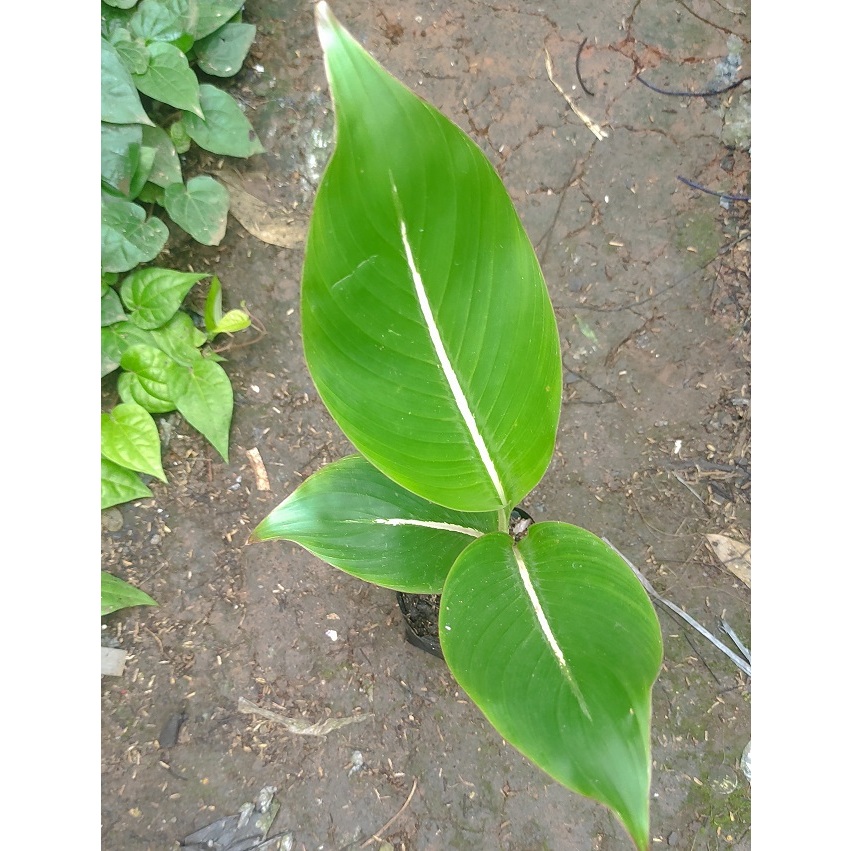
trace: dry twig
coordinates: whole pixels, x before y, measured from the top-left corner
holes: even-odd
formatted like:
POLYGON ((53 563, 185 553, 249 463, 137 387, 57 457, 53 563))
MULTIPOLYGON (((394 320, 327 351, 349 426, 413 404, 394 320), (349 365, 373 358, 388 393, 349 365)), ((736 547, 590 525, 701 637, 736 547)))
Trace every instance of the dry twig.
POLYGON ((405 802, 396 814, 380 828, 368 839, 359 846, 360 850, 367 847, 373 842, 381 842, 381 834, 387 830, 399 817, 407 807, 412 799, 417 787, 417 779, 415 778, 410 792, 405 802))
POLYGON ((546 66, 548 77, 550 81, 563 97, 571 109, 582 121, 595 136, 599 141, 609 136, 595 121, 578 108, 571 98, 555 80, 553 76, 553 69, 551 57, 546 47, 544 49, 546 66))

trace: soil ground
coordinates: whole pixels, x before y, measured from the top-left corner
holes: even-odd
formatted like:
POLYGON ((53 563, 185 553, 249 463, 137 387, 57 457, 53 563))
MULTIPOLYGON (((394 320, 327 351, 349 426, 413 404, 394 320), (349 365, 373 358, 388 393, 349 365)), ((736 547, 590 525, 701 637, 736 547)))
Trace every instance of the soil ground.
MULTIPOLYGON (((304 364, 299 331, 300 234, 333 142, 333 119, 309 2, 248 0, 244 15, 259 31, 245 68, 229 85, 256 127, 267 153, 243 162, 201 161, 205 170, 233 169, 244 186, 285 219, 292 248, 255 238, 233 217, 222 245, 208 249, 172 233, 168 266, 214 272, 222 280, 227 308, 244 301, 262 332, 242 332, 224 353, 236 397, 229 464, 178 416, 163 422, 165 484, 151 483, 154 497, 104 512, 101 566, 146 590, 160 606, 121 611, 103 620, 102 643, 129 651, 123 676, 102 678, 102 847, 108 851, 163 851, 275 785, 281 807, 271 833, 291 831, 295 851, 490 849, 505 851, 626 851, 632 846, 618 821, 603 807, 560 788, 503 741, 458 687, 442 661, 406 643, 395 594, 341 574, 294 545, 246 543, 252 528, 309 474, 352 450, 318 399, 304 364), (311 723, 361 714, 367 719, 319 736, 295 735, 258 714, 241 712, 240 700, 311 723), (259 490, 247 452, 259 450, 272 490, 259 490)), ((749 196, 749 82, 713 97, 658 93, 637 78, 668 92, 706 92, 750 75, 749 8, 716 0, 485 2, 462 0, 447 6, 404 0, 392 5, 337 0, 333 12, 384 66, 449 116, 479 144, 502 176, 541 260, 562 336, 565 383, 557 449, 548 473, 523 505, 537 519, 564 519, 606 537, 669 599, 718 636, 721 617, 750 645, 750 586, 719 562, 706 535, 750 541, 750 204, 702 192, 677 178, 729 195, 749 196), (552 59, 553 79, 608 136, 598 139, 569 107, 546 73, 545 47, 552 59), (742 68, 728 71, 739 36, 742 68)), ((750 736, 750 679, 706 639, 660 605, 666 662, 654 689, 651 847, 750 849, 750 784, 739 763, 750 736)))

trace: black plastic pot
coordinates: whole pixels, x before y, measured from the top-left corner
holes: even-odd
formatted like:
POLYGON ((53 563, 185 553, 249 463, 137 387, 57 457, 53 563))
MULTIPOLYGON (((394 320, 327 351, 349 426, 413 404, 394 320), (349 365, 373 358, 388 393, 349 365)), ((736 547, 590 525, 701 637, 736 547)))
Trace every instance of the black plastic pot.
MULTIPOLYGON (((438 625, 440 598, 439 594, 411 594, 397 591, 397 600, 404 622, 406 640, 414 646, 442 659, 444 658, 439 639, 438 625)), ((511 511, 512 531, 518 539, 523 536, 528 528, 534 521, 531 516, 521 508, 516 507, 511 511)))

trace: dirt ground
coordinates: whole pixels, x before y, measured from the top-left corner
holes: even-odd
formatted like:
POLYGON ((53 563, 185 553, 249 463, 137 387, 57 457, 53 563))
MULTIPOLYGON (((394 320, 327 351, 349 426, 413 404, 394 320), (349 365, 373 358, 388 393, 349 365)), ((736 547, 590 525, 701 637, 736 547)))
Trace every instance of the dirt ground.
MULTIPOLYGON (((164 421, 166 485, 152 482, 154 497, 103 512, 102 567, 148 591, 160 607, 124 610, 102 620, 102 644, 129 651, 123 676, 102 678, 102 847, 107 851, 164 851, 274 785, 280 809, 269 836, 290 830, 295 851, 490 849, 505 851, 626 851, 633 846, 608 810, 561 788, 502 741, 456 684, 442 661, 406 643, 395 595, 336 571, 293 545, 246 543, 252 528, 309 474, 352 450, 319 401, 304 364, 298 327, 302 235, 319 177, 333 146, 333 120, 310 3, 300 0, 247 0, 245 16, 259 31, 245 68, 228 88, 243 104, 268 152, 247 161, 202 161, 205 169, 233 168, 244 186, 276 213, 278 245, 252 235, 232 216, 223 245, 207 249, 173 233, 169 266, 215 272, 223 283, 226 308, 244 301, 261 331, 242 332, 224 354, 236 397, 229 464, 178 416, 164 421), (322 736, 298 735, 246 708, 245 702, 311 723, 357 715, 363 719, 322 736), (272 490, 260 490, 247 454, 255 448, 263 460, 272 490)), ((750 541, 750 205, 695 189, 678 178, 730 196, 750 195, 749 81, 714 97, 683 95, 718 90, 750 74, 750 7, 716 0, 481 2, 383 4, 336 0, 334 13, 385 67, 447 114, 480 145, 504 179, 539 256, 559 322, 566 375, 556 455, 546 476, 523 504, 536 519, 564 519, 606 537, 669 599, 718 636, 721 617, 750 645, 750 587, 714 554, 706 535, 750 541), (551 56, 553 79, 607 136, 599 139, 573 111, 546 73, 545 48, 551 56)), ((699 633, 659 605, 666 661, 654 691, 651 847, 750 849, 750 784, 739 762, 750 737, 750 679, 699 633)))

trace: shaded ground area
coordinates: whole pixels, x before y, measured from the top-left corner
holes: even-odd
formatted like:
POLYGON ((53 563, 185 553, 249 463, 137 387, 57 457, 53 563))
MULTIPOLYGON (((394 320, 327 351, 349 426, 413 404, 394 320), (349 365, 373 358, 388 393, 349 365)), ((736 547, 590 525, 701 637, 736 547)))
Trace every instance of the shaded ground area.
MULTIPOLYGON (((209 249, 171 238, 169 265, 219 274, 230 307, 243 301, 266 333, 238 336, 225 354, 236 397, 230 461, 226 465, 180 417, 165 418, 167 485, 152 483, 153 497, 104 513, 103 567, 145 589, 161 606, 120 612, 105 619, 101 643, 130 651, 124 676, 102 679, 102 838, 107 851, 177 848, 181 839, 275 786, 280 809, 273 832, 291 830, 296 851, 368 847, 409 851, 460 849, 627 851, 627 834, 604 808, 562 789, 503 742, 454 682, 443 662, 405 643, 395 594, 358 582, 290 545, 246 545, 251 528, 311 472, 352 450, 320 403, 304 365, 299 334, 299 288, 303 232, 316 186, 331 150, 333 119, 309 2, 248 0, 244 18, 258 25, 258 41, 231 91, 242 101, 268 153, 242 163, 201 162, 207 170, 232 169, 231 178, 277 212, 278 246, 255 238, 232 217, 224 244, 209 249), (240 700, 308 722, 366 716, 323 736, 299 735, 246 708, 240 700), (257 448, 272 488, 260 491, 246 452, 257 448)), ((749 195, 749 82, 713 97, 660 94, 636 79, 673 93, 716 91, 749 74, 749 12, 718 0, 518 4, 461 0, 447 8, 403 0, 394 6, 338 0, 334 13, 389 70, 451 117, 481 146, 503 178, 538 253, 560 324, 565 372, 564 402, 555 457, 546 476, 523 505, 537 519, 565 519, 606 537, 667 597, 716 634, 721 617, 750 645, 750 587, 717 559, 705 536, 719 534, 747 544, 750 525, 750 282, 749 205, 693 189, 678 177, 727 195, 749 195), (551 56, 553 78, 584 114, 608 135, 598 139, 548 78, 544 50, 551 56)), ((738 763, 750 736, 750 680, 709 642, 661 607, 666 663, 654 690, 652 847, 749 849, 750 786, 738 763)))

